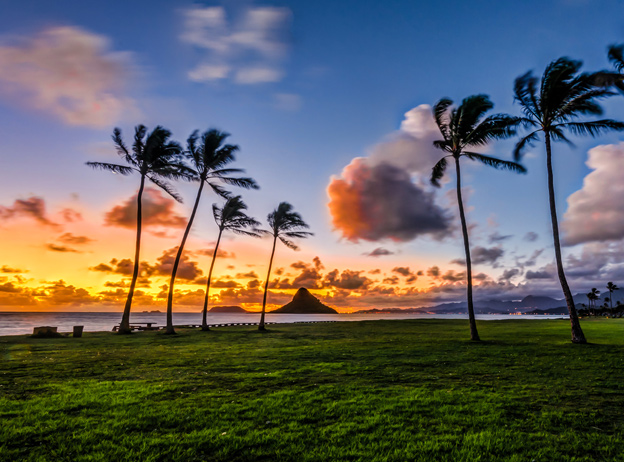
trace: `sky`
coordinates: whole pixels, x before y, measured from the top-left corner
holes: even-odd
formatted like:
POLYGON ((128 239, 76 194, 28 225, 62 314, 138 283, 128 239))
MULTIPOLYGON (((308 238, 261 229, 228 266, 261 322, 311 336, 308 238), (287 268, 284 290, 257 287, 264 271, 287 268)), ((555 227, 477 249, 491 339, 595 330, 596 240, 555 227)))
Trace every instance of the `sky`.
MULTIPOLYGON (((261 185, 258 191, 234 190, 249 205, 249 214, 266 224, 266 215, 286 200, 305 219, 315 236, 299 241, 300 251, 278 246, 270 280, 269 309, 286 304, 299 287, 307 287, 323 302, 344 312, 373 308, 424 307, 465 298, 464 259, 452 168, 438 190, 427 182, 432 168, 440 156, 431 143, 440 137, 430 109, 442 96, 456 101, 480 92, 489 95, 497 112, 521 115, 512 93, 514 79, 531 69, 539 76, 549 62, 562 56, 582 60, 586 71, 608 68, 607 45, 624 43, 624 2, 612 0, 565 0, 509 2, 327 0, 190 2, 161 0, 96 2, 24 0, 3 5, 0 26, 0 299, 0 310, 121 311, 129 283, 135 242, 134 208, 139 179, 88 169, 85 161, 120 162, 110 136, 117 126, 129 143, 136 125, 165 126, 182 145, 194 130, 220 129, 232 135, 226 141, 241 147, 233 167, 242 168, 261 185)), ((517 300, 531 294, 563 298, 556 276, 548 207, 544 148, 538 143, 525 155, 526 176, 465 163, 462 174, 474 267, 475 299, 517 300)), ((556 191, 566 270, 573 293, 585 293, 610 281, 624 286, 624 182, 624 133, 573 139, 574 146, 554 145, 556 191)), ((197 183, 174 184, 185 202, 180 205, 155 186, 146 191, 139 286, 134 309, 158 309, 164 306, 172 263, 193 203, 197 183)), ((272 241, 228 235, 221 244, 213 278, 210 304, 260 309, 272 241)), ((217 234, 210 207, 222 199, 204 194, 176 282, 175 311, 200 311, 205 282, 217 234)), ((624 120, 624 98, 618 95, 603 102, 606 117, 624 120)), ((482 152, 510 160, 514 139, 487 146, 482 152)))

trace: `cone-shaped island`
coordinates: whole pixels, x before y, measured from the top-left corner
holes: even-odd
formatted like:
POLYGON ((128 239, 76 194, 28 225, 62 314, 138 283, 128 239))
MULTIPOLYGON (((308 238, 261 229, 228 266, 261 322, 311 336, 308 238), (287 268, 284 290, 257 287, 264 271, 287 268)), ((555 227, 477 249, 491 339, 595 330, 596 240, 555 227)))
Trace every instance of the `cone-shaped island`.
POLYGON ((270 312, 273 313, 302 314, 338 314, 338 312, 332 308, 327 306, 322 303, 305 288, 300 288, 294 296, 292 301, 282 307, 270 312))

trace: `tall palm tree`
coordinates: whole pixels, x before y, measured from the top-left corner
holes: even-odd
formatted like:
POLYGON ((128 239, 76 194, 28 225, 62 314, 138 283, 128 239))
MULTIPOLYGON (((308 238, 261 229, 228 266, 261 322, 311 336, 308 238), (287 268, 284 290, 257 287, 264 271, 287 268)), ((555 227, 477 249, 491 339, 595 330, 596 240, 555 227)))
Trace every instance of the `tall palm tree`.
POLYGON ((596 305, 596 301, 599 300, 600 291, 596 288, 592 288, 589 294, 588 293, 590 300, 592 301, 592 305, 595 315, 596 305))
POLYGON ((602 115, 602 109, 597 100, 613 95, 609 88, 596 86, 596 73, 579 73, 582 63, 564 57, 550 63, 545 70, 540 83, 530 71, 516 79, 514 89, 515 99, 521 105, 524 115, 522 122, 535 130, 519 140, 514 150, 514 160, 519 160, 525 147, 538 139, 539 133, 543 131, 546 154, 550 211, 558 275, 569 313, 571 325, 572 343, 587 343, 580 325, 574 303, 573 297, 565 276, 562 260, 554 188, 551 141, 562 141, 569 142, 564 133, 566 129, 576 135, 588 135, 594 137, 603 132, 611 130, 624 130, 624 123, 608 119, 589 121, 578 121, 579 117, 585 115, 602 115))
POLYGON ((138 171, 140 177, 140 184, 137 196, 137 227, 133 275, 118 333, 131 333, 129 321, 132 301, 139 272, 139 260, 142 225, 142 196, 146 179, 158 186, 179 202, 183 201, 164 179, 188 179, 189 173, 188 169, 183 165, 181 156, 182 148, 177 142, 169 140, 172 132, 158 125, 149 135, 145 126, 140 125, 135 128, 134 142, 130 153, 123 140, 120 128, 115 128, 112 136, 117 152, 128 165, 122 165, 99 162, 86 162, 90 167, 109 171, 126 176, 138 171))
POLYGON ((294 250, 298 250, 298 248, 291 239, 294 238, 305 238, 314 234, 303 230, 310 228, 303 220, 299 214, 293 211, 293 206, 286 202, 281 202, 275 210, 268 215, 269 230, 258 230, 264 234, 269 234, 273 236, 273 245, 264 290, 263 302, 259 330, 264 332, 265 328, 265 316, 267 296, 271 270, 276 247, 277 238, 286 246, 294 250))
POLYGON ((431 178, 431 183, 436 186, 440 186, 439 181, 443 176, 448 165, 447 158, 452 158, 455 164, 457 197, 462 229, 466 259, 467 279, 467 299, 471 340, 476 341, 480 340, 477 329, 474 312, 472 293, 472 270, 468 232, 462 199, 461 184, 460 159, 464 157, 498 169, 505 169, 525 174, 526 169, 517 163, 498 159, 494 157, 476 153, 472 149, 485 146, 492 140, 507 138, 514 135, 519 118, 500 114, 491 115, 484 119, 479 120, 494 106, 487 95, 473 95, 464 99, 458 108, 452 108, 453 103, 450 99, 444 98, 437 102, 433 109, 434 117, 444 139, 433 142, 435 146, 449 154, 441 158, 433 168, 431 178))
POLYGON ((613 292, 620 289, 619 288, 616 284, 615 284, 611 282, 608 282, 606 286, 607 290, 608 290, 610 295, 609 294, 610 308, 613 309, 613 292))
POLYGON ((202 330, 208 331, 207 316, 210 286, 214 265, 223 231, 231 231, 235 233, 259 238, 261 234, 255 228, 261 224, 256 220, 248 216, 245 212, 247 205, 242 201, 241 196, 235 196, 228 199, 221 208, 217 204, 213 204, 213 215, 219 229, 218 237, 215 246, 209 271, 207 281, 204 304, 202 315, 202 330))
POLYGON ((192 180, 200 183, 193 208, 175 258, 170 281, 167 302, 166 334, 175 334, 172 316, 173 299, 175 280, 180 260, 198 208, 205 183, 217 194, 225 198, 229 197, 229 193, 221 187, 223 183, 249 189, 258 189, 256 182, 250 178, 232 177, 233 174, 243 173, 244 170, 236 168, 225 168, 225 166, 235 160, 235 153, 239 150, 238 145, 222 144, 230 134, 214 129, 209 129, 199 136, 198 131, 193 132, 187 141, 187 150, 184 155, 192 164, 192 180))

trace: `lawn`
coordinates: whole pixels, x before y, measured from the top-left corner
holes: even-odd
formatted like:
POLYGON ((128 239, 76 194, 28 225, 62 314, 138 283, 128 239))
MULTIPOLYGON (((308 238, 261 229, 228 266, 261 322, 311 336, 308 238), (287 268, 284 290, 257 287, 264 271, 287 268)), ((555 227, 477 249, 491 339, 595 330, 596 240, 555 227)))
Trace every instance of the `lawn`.
POLYGON ((24 336, 0 337, 0 461, 112 461, 418 461, 577 461, 624 460, 624 319, 596 319, 582 322, 590 345, 572 345, 567 320, 516 320, 479 322, 483 343, 469 343, 467 321, 441 320, 374 321, 267 326, 271 329, 263 334, 250 327, 226 327, 207 332, 181 329, 176 337, 148 331, 127 336, 106 333, 85 333, 84 338, 35 339, 24 336))

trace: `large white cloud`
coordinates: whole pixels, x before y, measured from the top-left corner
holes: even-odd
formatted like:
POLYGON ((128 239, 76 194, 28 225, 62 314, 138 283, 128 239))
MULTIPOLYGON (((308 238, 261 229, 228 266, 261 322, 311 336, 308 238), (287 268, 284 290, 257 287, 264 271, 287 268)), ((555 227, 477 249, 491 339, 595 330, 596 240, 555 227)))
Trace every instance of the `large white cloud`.
POLYGON ((233 19, 229 19, 224 7, 219 6, 211 7, 195 6, 184 11, 184 29, 181 40, 194 46, 203 51, 201 62, 187 74, 190 79, 199 82, 224 80, 229 79, 238 84, 254 84, 280 81, 284 76, 281 64, 287 53, 288 47, 287 35, 291 19, 291 12, 288 8, 268 7, 246 7, 233 19))
POLYGON ((13 97, 15 93, 24 97, 29 105, 57 116, 70 125, 79 125, 95 127, 107 127, 119 119, 123 113, 129 110, 134 111, 134 102, 123 94, 123 85, 130 72, 128 53, 114 53, 109 51, 110 45, 108 38, 74 27, 56 27, 45 30, 35 37, 27 39, 20 44, 0 46, 0 81, 13 97))
POLYGON ((624 238, 624 181, 622 181, 622 172, 624 172, 624 142, 614 145, 601 145, 590 150, 587 165, 593 170, 585 177, 582 188, 568 197, 568 209, 564 215, 562 223, 565 245, 573 245, 590 242, 619 240, 624 238))

